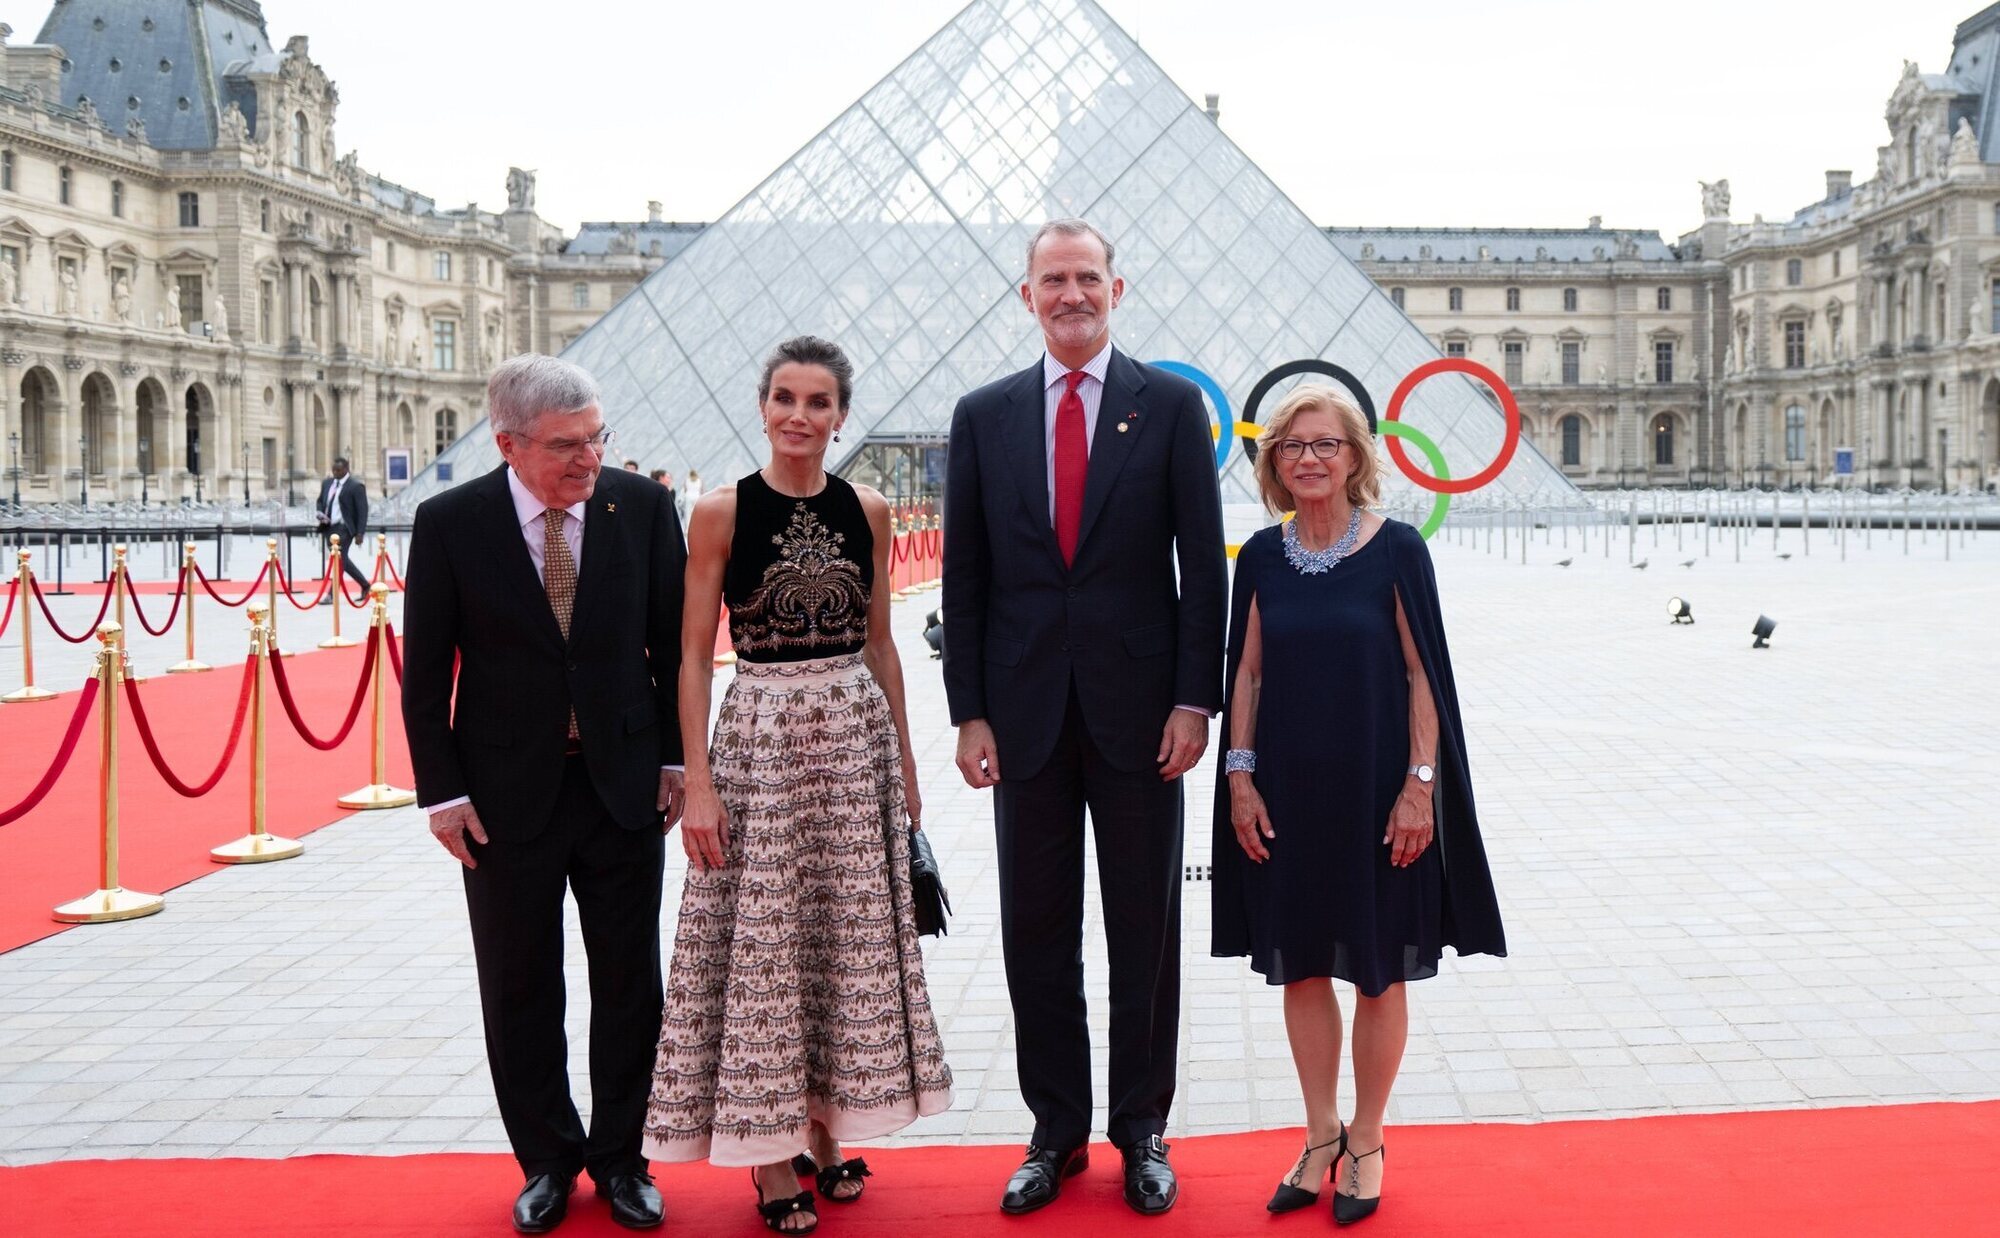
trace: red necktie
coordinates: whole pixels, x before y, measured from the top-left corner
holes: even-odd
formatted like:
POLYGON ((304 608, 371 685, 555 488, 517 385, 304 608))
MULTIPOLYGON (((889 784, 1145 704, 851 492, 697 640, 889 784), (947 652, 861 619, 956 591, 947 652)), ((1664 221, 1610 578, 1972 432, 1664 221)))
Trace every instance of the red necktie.
POLYGON ((1066 388, 1058 403, 1053 446, 1054 485, 1054 528, 1066 567, 1073 564, 1079 538, 1088 460, 1084 407, 1078 389, 1087 374, 1081 371, 1073 371, 1065 375, 1066 388))

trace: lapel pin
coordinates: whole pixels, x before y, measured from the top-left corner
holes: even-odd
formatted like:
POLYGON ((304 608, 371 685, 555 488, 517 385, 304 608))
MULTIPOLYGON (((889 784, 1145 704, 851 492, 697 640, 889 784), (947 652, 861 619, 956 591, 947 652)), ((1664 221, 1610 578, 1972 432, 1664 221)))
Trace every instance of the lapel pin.
POLYGON ((616 509, 616 504, 607 502, 605 506, 606 513, 615 513, 616 509))
POLYGON ((1127 433, 1129 429, 1129 422, 1119 422, 1116 427, 1118 433, 1127 433))

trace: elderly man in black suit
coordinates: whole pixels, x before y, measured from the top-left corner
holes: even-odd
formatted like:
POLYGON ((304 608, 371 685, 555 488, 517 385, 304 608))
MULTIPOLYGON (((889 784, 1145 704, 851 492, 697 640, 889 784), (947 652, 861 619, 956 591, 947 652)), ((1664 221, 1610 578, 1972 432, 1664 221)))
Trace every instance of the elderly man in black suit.
POLYGON ((949 446, 944 519, 944 674, 961 773, 972 787, 994 787, 1005 965, 1014 1012, 1020 1085, 1036 1124, 1026 1159, 1003 1193, 1002 1210, 1018 1214, 1046 1206, 1084 1165, 1093 1105, 1082 961, 1083 831, 1086 807, 1094 829, 1110 967, 1110 1139, 1123 1153, 1126 1202, 1143 1214, 1173 1206, 1178 1187, 1162 1141, 1176 1081, 1183 809, 1180 778, 1204 753, 1209 719, 1221 703, 1226 567, 1210 422, 1195 385, 1113 349, 1108 320, 1123 292, 1109 241, 1088 222, 1052 220, 1031 239, 1021 298, 1041 323, 1046 351, 1034 366, 965 396, 955 410, 949 446))
POLYGON ((678 819, 683 798, 677 694, 685 549, 677 516, 664 490, 642 476, 602 466, 611 441, 591 376, 561 359, 525 354, 502 363, 488 382, 491 422, 505 465, 423 502, 416 514, 409 558, 403 710, 418 792, 435 838, 462 864, 491 1069, 501 1114, 527 1183, 516 1202, 513 1225, 523 1233, 544 1233, 562 1221, 577 1174, 586 1167, 618 1223, 637 1229, 660 1224, 663 1209, 640 1142, 663 1000, 659 935, 665 831, 678 819), (593 1112, 587 1135, 569 1093, 564 1029, 563 906, 565 887, 575 895, 589 967, 593 1112))
MULTIPOLYGON (((337 534, 341 540, 342 571, 355 580, 365 595, 371 581, 353 562, 351 555, 356 545, 366 532, 368 507, 365 483, 350 474, 350 462, 344 457, 336 457, 332 463, 329 477, 323 480, 315 508, 316 521, 322 538, 337 534)), ((332 604, 334 600, 330 589, 322 604, 332 604)))

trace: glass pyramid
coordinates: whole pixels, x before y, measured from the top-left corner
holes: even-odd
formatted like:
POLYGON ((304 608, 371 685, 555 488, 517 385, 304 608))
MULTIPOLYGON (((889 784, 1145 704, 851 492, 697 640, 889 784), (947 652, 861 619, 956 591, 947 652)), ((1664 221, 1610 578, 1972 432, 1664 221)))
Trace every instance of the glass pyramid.
MULTIPOLYGON (((750 473, 767 456, 754 397, 761 359, 778 340, 807 331, 840 342, 856 363, 854 405, 836 466, 854 466, 872 443, 942 441, 959 395, 1033 362, 1042 350, 1036 322, 1018 300, 1026 238, 1047 217, 1081 214, 1113 237, 1127 294, 1112 320, 1114 341, 1137 359, 1184 361, 1208 373, 1238 406, 1261 376, 1282 362, 1313 357, 1340 364, 1365 384, 1380 410, 1403 375, 1437 354, 1430 340, 1397 309, 1098 5, 1090 0, 976 0, 570 346, 564 355, 596 375, 621 456, 684 474, 695 467, 710 486, 750 473)), ((1499 450, 1503 420, 1481 387, 1452 374, 1421 385, 1402 417, 1438 440, 1457 477, 1482 469, 1499 450)), ((1494 486, 1511 493, 1573 488, 1525 441, 1494 486)), ((483 423, 440 456, 460 482, 496 465, 497 451, 483 423)), ((1254 497, 1244 452, 1229 453, 1224 498, 1254 497)), ((412 502, 439 486, 435 462, 404 494, 412 502)))

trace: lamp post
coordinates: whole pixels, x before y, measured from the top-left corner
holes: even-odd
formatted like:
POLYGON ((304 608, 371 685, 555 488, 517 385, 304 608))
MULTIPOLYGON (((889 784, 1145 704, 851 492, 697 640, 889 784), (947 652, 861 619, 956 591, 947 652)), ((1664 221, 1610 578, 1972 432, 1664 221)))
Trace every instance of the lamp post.
POLYGON ((142 508, 149 504, 149 478, 151 466, 150 438, 143 435, 138 438, 138 447, 142 487, 142 508))
POLYGON ((12 510, 18 514, 21 508, 21 501, 19 484, 20 476, 19 458, 20 436, 18 432, 11 432, 9 436, 10 452, 10 462, 11 500, 12 510))
POLYGON ((250 484, 248 468, 248 447, 247 440, 240 443, 240 453, 241 461, 240 470, 243 488, 243 501, 246 507, 250 504, 250 484))
POLYGON ((88 508, 88 493, 87 484, 89 464, 88 449, 88 436, 84 434, 79 434, 80 464, 79 474, 80 484, 80 494, 81 506, 88 508))

